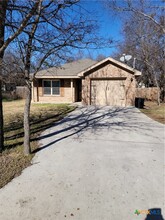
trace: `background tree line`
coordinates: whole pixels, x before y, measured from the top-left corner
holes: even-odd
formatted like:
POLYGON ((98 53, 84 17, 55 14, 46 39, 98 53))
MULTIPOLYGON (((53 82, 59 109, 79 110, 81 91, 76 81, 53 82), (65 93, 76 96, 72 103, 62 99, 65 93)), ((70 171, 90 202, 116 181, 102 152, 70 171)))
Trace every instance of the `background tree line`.
POLYGON ((164 69, 165 71, 164 60, 165 56, 164 45, 165 33, 164 0, 155 1, 139 0, 128 0, 120 1, 114 0, 110 0, 106 2, 105 7, 109 9, 111 16, 119 16, 122 21, 122 32, 123 40, 118 47, 118 52, 114 55, 118 60, 122 54, 127 54, 132 55, 133 59, 128 62, 128 66, 129 65, 133 67, 133 63, 135 64, 135 68, 141 71, 142 75, 138 82, 142 84, 140 85, 145 85, 146 87, 155 86, 159 89, 160 93, 158 95, 158 104, 165 99, 165 78, 164 69))

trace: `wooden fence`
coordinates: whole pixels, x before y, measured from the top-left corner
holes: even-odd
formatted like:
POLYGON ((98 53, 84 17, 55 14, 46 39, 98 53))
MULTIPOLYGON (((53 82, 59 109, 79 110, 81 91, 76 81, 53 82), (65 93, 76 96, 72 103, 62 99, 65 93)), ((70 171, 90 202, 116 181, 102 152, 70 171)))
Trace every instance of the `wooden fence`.
POLYGON ((151 101, 157 101, 158 93, 159 91, 157 87, 151 87, 147 88, 136 88, 136 97, 143 98, 146 100, 151 101))

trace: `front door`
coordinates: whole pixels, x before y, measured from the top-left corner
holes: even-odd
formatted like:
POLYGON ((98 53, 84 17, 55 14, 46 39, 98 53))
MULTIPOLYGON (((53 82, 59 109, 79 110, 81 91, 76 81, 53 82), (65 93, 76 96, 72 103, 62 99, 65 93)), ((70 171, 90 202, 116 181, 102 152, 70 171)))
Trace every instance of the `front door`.
POLYGON ((82 81, 83 80, 80 79, 76 80, 76 85, 75 94, 76 92, 75 97, 76 97, 75 101, 78 102, 82 101, 82 81))

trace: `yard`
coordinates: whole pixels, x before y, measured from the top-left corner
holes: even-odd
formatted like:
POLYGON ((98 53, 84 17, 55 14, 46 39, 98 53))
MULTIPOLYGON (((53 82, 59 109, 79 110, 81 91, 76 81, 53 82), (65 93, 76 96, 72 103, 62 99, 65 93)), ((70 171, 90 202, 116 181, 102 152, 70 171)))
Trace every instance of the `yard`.
POLYGON ((163 209, 164 200, 163 195, 164 190, 163 168, 164 160, 164 125, 156 122, 147 117, 136 109, 128 107, 123 108, 107 106, 99 108, 85 106, 78 108, 61 123, 46 130, 40 141, 44 150, 40 151, 33 159, 33 165, 24 170, 23 175, 13 181, 0 191, 0 219, 7 220, 11 220, 47 219, 52 220, 56 219, 60 220, 64 219, 89 220, 105 220, 110 219, 114 220, 125 219, 129 220, 136 219, 148 219, 148 215, 135 216, 135 210, 146 210, 155 208, 164 216, 163 209))
MULTIPOLYGON (((34 155, 34 153, 29 156, 23 156, 23 118, 24 100, 19 100, 17 101, 3 102, 4 114, 4 121, 5 143, 5 149, 0 156, 0 177, 1 175, 0 182, 0 188, 4 186, 4 185, 12 180, 15 176, 19 175, 23 169, 31 164, 31 160, 34 155)), ((66 114, 75 108, 66 104, 57 105, 53 104, 32 104, 31 111, 31 145, 33 152, 37 149, 38 146, 37 142, 37 138, 41 132, 50 127, 55 122, 63 118, 66 114)), ((145 102, 145 107, 141 111, 148 116, 157 121, 165 124, 165 104, 161 104, 159 107, 156 103, 150 102, 145 102)))
MULTIPOLYGON (((10 181, 16 176, 20 174, 23 169, 31 164, 31 160, 34 155, 34 152, 29 156, 24 156, 23 153, 23 120, 24 100, 19 100, 15 101, 7 101, 3 102, 4 118, 4 122, 5 144, 5 149, 1 155, 0 153, 0 168, 1 166, 0 173, 0 188, 10 181)), ((38 148, 37 139, 38 135, 47 128, 51 126, 55 122, 63 118, 66 114, 74 109, 74 107, 64 104, 57 105, 55 104, 32 104, 31 111, 31 119, 30 117, 31 125, 31 146, 33 151, 38 148)))
POLYGON ((159 107, 156 102, 152 102, 146 101, 145 104, 144 109, 141 109, 141 111, 149 117, 156 121, 161 122, 159 123, 165 124, 165 103, 161 103, 161 104, 159 107))

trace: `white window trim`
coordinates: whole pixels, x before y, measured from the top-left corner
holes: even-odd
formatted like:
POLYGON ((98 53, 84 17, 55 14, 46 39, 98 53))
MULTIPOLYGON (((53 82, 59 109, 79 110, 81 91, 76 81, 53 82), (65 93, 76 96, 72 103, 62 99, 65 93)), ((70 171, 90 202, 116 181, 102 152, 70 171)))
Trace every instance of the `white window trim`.
POLYGON ((61 85, 60 80, 43 80, 42 82, 43 94, 45 96, 60 96, 61 95, 60 92, 61 92, 60 89, 61 85), (50 81, 51 83, 51 88, 50 86, 51 90, 51 94, 44 94, 44 81, 50 81), (53 92, 52 81, 58 81, 59 83, 59 94, 53 94, 53 92))

